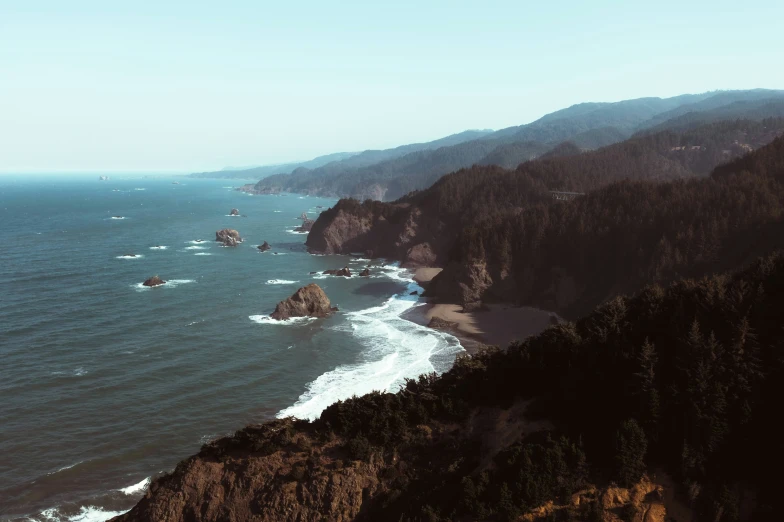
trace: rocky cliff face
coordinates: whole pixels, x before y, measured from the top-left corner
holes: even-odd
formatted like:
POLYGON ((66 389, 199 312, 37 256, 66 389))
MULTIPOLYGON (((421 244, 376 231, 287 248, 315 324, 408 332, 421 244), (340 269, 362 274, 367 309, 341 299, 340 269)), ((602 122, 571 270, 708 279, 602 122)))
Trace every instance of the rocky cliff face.
MULTIPOLYGON (((386 505, 393 505, 397 487, 413 479, 419 473, 403 456, 387 458, 375 455, 363 460, 355 460, 345 448, 345 441, 338 438, 323 440, 307 423, 286 419, 247 427, 231 437, 217 440, 205 445, 198 454, 180 463, 173 472, 154 480, 145 495, 130 512, 115 518, 112 522, 333 522, 398 520, 386 505)), ((689 510, 674 500, 674 486, 669 481, 657 482, 645 477, 631 488, 589 486, 573 495, 566 503, 548 502, 514 519, 521 522, 536 522, 550 520, 582 520, 589 512, 594 520, 605 522, 664 522, 668 515, 690 516, 689 510)), ((523 430, 533 428, 507 418, 517 408, 513 407, 508 410, 478 411, 462 432, 440 425, 420 427, 425 447, 435 448, 461 437, 474 438, 490 456, 501 449, 502 441, 523 430), (498 422, 499 431, 477 429, 477 424, 490 421, 498 422)))
POLYGON ((225 522, 270 521, 348 521, 357 519, 365 501, 384 489, 378 474, 382 466, 375 462, 351 461, 339 447, 339 440, 318 444, 309 433, 296 430, 291 420, 281 420, 258 426, 249 426, 231 438, 218 440, 205 446, 199 454, 180 463, 172 473, 154 481, 142 500, 128 513, 113 519, 117 522, 196 522, 221 521, 225 522))
POLYGON ((419 208, 406 204, 388 204, 376 202, 364 205, 354 200, 340 200, 336 206, 323 212, 314 223, 306 242, 308 249, 313 253, 346 254, 361 252, 376 257, 385 257, 401 261, 406 266, 433 266, 446 257, 447 248, 453 236, 452 230, 436 216, 426 214, 419 208))
POLYGON ((317 284, 312 283, 299 289, 289 298, 279 303, 271 316, 275 320, 283 320, 294 317, 325 317, 337 309, 330 307, 330 301, 324 292, 317 284))

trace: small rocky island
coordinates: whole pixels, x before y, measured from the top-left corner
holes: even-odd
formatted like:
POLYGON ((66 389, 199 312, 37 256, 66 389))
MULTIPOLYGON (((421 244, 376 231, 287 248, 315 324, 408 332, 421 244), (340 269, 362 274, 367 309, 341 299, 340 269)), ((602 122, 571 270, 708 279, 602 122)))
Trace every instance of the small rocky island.
POLYGON ((350 270, 347 266, 341 269, 330 269, 323 272, 324 275, 331 275, 347 277, 353 276, 350 270))
POLYGON ((236 208, 231 209, 229 216, 239 216, 239 210, 236 208))
POLYGON ((295 227, 294 231, 297 232, 310 232, 315 222, 314 220, 308 219, 304 219, 301 225, 296 227, 295 227))
POLYGON ((277 304, 275 311, 271 314, 271 318, 278 320, 283 320, 295 317, 325 317, 336 311, 338 307, 331 307, 329 299, 321 288, 316 283, 312 283, 299 289, 291 297, 277 304))
POLYGON ((271 249, 271 247, 266 240, 261 245, 257 246, 257 249, 262 252, 264 252, 271 249))
POLYGON ((216 241, 221 242, 223 246, 235 247, 243 241, 238 231, 233 229, 223 229, 216 232, 216 241))
POLYGON ((166 281, 161 279, 159 276, 156 275, 148 279, 143 282, 143 286, 152 287, 158 286, 162 285, 166 283, 166 281))

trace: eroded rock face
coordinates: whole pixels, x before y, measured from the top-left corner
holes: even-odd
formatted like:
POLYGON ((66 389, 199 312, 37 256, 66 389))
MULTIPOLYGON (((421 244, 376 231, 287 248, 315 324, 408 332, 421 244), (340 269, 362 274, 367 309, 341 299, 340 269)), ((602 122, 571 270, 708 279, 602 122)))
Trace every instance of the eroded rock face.
POLYGON ((162 285, 166 283, 166 281, 161 279, 161 278, 156 275, 144 281, 143 284, 144 286, 151 287, 162 285))
POLYGON ((235 208, 233 208, 232 210, 231 208, 230 215, 233 216, 238 216, 239 214, 239 210, 235 208))
MULTIPOLYGON (((329 254, 342 253, 345 249, 351 249, 354 244, 364 244, 363 237, 369 233, 373 227, 371 216, 361 216, 338 209, 333 218, 330 211, 322 213, 318 220, 321 226, 312 228, 306 243, 310 251, 329 254)), ((373 247, 357 248, 353 251, 363 251, 373 247)))
POLYGON ((216 232, 216 241, 223 243, 224 246, 235 246, 242 241, 241 237, 238 231, 233 229, 223 229, 216 232))
POLYGON ((271 246, 267 243, 269 242, 264 241, 262 244, 257 247, 258 249, 259 250, 263 252, 271 249, 271 246))
POLYGON ((434 266, 436 262, 436 256, 428 242, 424 242, 413 246, 407 252, 405 262, 407 266, 426 266, 424 267, 434 266))
POLYGON ((440 301, 461 304, 466 310, 479 308, 485 291, 492 286, 493 281, 484 263, 465 264, 451 263, 443 271, 433 278, 424 295, 437 297, 440 301))
POLYGON ((378 478, 380 464, 356 461, 344 463, 336 453, 339 447, 338 441, 321 445, 306 434, 296 433, 284 443, 282 435, 290 432, 291 420, 278 420, 261 426, 250 426, 241 431, 241 441, 247 441, 248 448, 242 447, 234 456, 223 452, 224 439, 205 445, 200 454, 181 463, 172 474, 154 481, 145 495, 131 511, 114 519, 115 522, 245 522, 319 521, 346 522, 355 520, 366 501, 387 489, 378 478), (267 447, 281 448, 271 452, 267 447))
POLYGON ((330 306, 330 301, 322 289, 316 283, 312 283, 299 289, 289 298, 277 304, 275 311, 271 315, 272 319, 283 320, 293 317, 326 317, 338 309, 330 306))

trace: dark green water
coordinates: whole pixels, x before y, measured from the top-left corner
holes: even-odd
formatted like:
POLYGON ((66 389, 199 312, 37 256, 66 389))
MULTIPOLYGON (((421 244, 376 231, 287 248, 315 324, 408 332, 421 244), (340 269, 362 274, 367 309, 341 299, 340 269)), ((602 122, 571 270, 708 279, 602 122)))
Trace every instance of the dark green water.
POLYGON ((286 414, 312 418, 333 401, 377 389, 395 389, 404 377, 448 369, 461 347, 455 338, 400 319, 400 314, 419 303, 407 293, 416 288, 405 271, 392 266, 372 268, 372 278, 333 278, 309 273, 347 265, 361 269, 369 261, 353 256, 312 256, 304 250, 305 235, 291 233, 303 211, 314 217, 335 200, 288 196, 249 196, 229 189, 227 181, 184 179, 113 179, 99 182, 96 176, 69 178, 0 178, 0 477, 0 519, 98 521, 130 508, 143 493, 147 479, 197 451, 202 443, 251 423, 286 414), (342 311, 327 319, 274 323, 263 317, 300 286, 316 281, 342 311), (238 248, 223 248, 213 241, 216 229, 236 228, 246 240, 238 248), (141 281, 156 274, 171 282, 160 288, 140 288, 141 281), (266 239, 274 248, 263 255, 255 247, 266 239), (226 216, 236 206, 245 217, 226 216))

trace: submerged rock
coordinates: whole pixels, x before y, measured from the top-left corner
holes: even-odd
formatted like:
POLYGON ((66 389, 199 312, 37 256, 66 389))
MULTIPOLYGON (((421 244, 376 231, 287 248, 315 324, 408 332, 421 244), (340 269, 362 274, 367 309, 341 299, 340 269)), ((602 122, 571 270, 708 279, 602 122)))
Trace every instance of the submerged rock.
POLYGON ((161 279, 159 276, 156 275, 148 279, 143 282, 143 286, 152 287, 162 285, 166 283, 166 281, 161 279))
POLYGON ((271 246, 267 243, 269 242, 264 241, 262 244, 257 247, 258 249, 259 250, 263 252, 271 249, 271 246))
POLYGON ((331 307, 329 299, 321 288, 316 283, 312 283, 299 289, 289 298, 277 304, 275 311, 271 315, 272 319, 283 320, 293 317, 326 317, 338 309, 335 307, 331 307))

